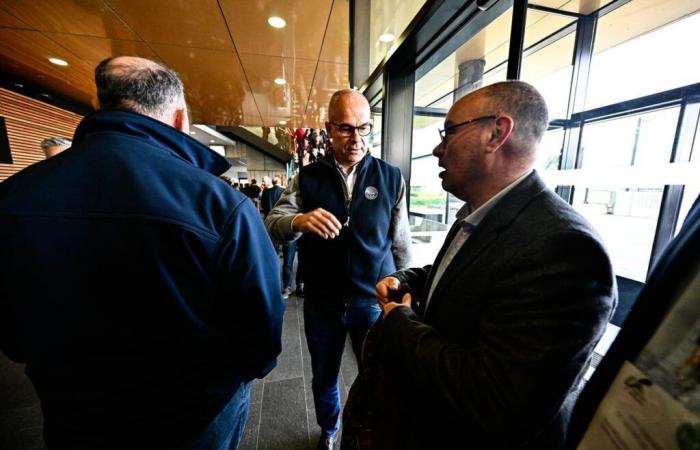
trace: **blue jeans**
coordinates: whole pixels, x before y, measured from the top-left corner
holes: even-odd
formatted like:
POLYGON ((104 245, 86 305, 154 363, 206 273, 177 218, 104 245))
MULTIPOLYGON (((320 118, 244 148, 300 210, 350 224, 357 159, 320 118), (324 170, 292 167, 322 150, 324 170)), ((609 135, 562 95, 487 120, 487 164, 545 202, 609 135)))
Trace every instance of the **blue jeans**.
POLYGON ((307 298, 304 304, 304 330, 311 358, 312 374, 312 386, 317 422, 322 429, 324 437, 334 435, 339 429, 340 401, 338 376, 347 333, 350 334, 353 351, 359 361, 363 341, 368 329, 378 319, 381 310, 375 301, 368 301, 352 303, 346 308, 336 305, 325 305, 322 300, 311 300, 307 298))
MULTIPOLYGON (((283 256, 282 279, 282 288, 291 288, 291 284, 294 259, 297 252, 297 241, 294 241, 282 246, 283 256)), ((299 259, 297 265, 296 282, 297 287, 298 289, 303 282, 303 274, 301 262, 299 259)))
POLYGON ((184 448, 191 450, 234 450, 238 448, 242 437, 249 410, 249 397, 254 381, 243 383, 229 402, 200 435, 193 442, 186 444, 184 448))

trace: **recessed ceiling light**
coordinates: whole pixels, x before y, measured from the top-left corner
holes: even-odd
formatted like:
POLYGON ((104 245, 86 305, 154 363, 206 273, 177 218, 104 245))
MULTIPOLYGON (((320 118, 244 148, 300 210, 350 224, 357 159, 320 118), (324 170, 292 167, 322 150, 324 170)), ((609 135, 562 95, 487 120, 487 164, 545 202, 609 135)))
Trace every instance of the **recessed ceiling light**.
POLYGON ((210 144, 211 142, 212 144, 216 142, 215 140, 210 140, 210 144))
POLYGON ((279 123, 281 125, 286 125, 287 123, 288 122, 284 120, 280 120, 279 123))
POLYGON ((190 133, 190 135, 194 135, 197 133, 194 131, 190 131, 189 135, 190 133))
POLYGON ((279 85, 283 85, 286 84, 286 80, 282 78, 276 78, 274 81, 275 83, 279 85))
POLYGON ((268 24, 273 27, 276 28, 280 29, 285 27, 286 25, 286 21, 282 18, 277 16, 273 16, 268 18, 268 24))
POLYGON ((391 42, 395 40, 395 36, 393 34, 389 33, 385 33, 379 36, 379 40, 382 42, 387 43, 391 42))
POLYGON ((56 58, 49 58, 49 61, 53 64, 61 66, 68 66, 68 62, 62 59, 56 58))

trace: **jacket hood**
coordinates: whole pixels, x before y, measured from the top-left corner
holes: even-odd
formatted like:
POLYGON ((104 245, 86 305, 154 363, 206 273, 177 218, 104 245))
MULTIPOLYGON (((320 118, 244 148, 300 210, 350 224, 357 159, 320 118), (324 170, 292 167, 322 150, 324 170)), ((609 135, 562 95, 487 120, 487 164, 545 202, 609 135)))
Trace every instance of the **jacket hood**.
POLYGON ((188 162, 198 168, 218 176, 230 168, 230 163, 223 157, 184 133, 155 119, 133 112, 115 109, 110 110, 99 110, 87 115, 78 126, 73 139, 73 143, 77 144, 84 140, 89 134, 97 132, 110 131, 129 135, 146 141, 150 144, 160 148, 188 162))

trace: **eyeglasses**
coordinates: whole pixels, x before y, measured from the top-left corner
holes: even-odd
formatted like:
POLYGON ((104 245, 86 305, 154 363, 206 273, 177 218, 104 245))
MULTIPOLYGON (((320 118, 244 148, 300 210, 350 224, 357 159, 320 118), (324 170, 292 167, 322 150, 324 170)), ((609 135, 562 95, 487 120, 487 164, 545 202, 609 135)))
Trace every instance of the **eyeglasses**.
POLYGON ((438 130, 441 140, 441 144, 445 145, 448 136, 453 135, 457 128, 462 127, 475 122, 485 120, 495 119, 499 116, 492 115, 486 116, 476 118, 447 127, 444 129, 440 129, 438 130))
POLYGON ((349 137, 353 135, 356 129, 359 135, 363 137, 367 136, 371 133, 372 129, 372 123, 366 123, 356 127, 346 124, 338 124, 331 122, 331 123, 338 131, 341 136, 345 137, 349 137))

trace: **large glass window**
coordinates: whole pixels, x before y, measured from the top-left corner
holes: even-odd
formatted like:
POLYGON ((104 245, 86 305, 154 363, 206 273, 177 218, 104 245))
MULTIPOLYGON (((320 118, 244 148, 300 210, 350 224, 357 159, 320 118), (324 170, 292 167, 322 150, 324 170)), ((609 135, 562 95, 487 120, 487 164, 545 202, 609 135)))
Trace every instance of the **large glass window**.
POLYGON ((411 21, 416 15, 424 4, 426 0, 371 0, 370 25, 370 74, 384 58, 411 21))
POLYGON ((573 206, 588 219, 601 235, 609 251, 616 274, 637 281, 645 282, 658 220, 665 179, 671 165, 670 160, 679 111, 677 107, 583 125, 578 169, 571 174, 574 186, 573 206))
POLYGON ((694 83, 700 81, 700 58, 694 57, 691 43, 700 42, 700 3, 696 0, 632 0, 627 4, 600 18, 598 22, 585 106, 586 110, 694 83))
POLYGON ((521 70, 521 79, 530 83, 538 89, 547 102, 550 120, 567 118, 567 112, 573 68, 572 63, 575 41, 575 33, 574 32, 524 57, 521 70))

